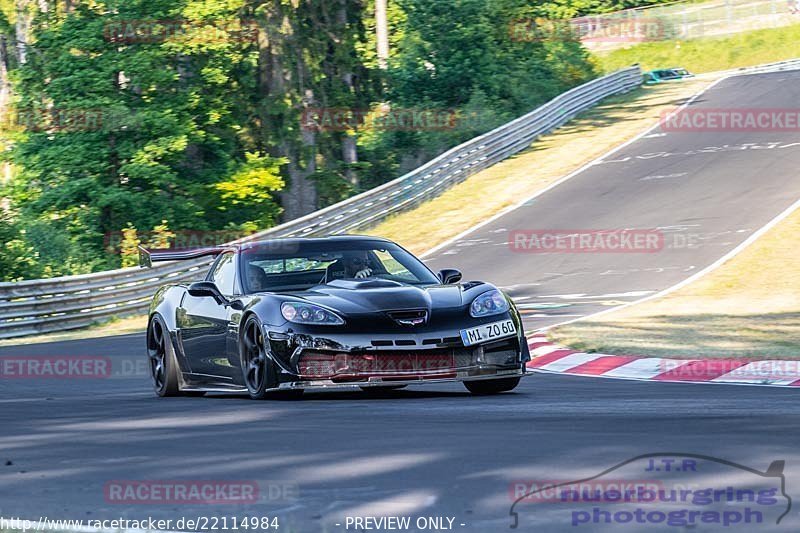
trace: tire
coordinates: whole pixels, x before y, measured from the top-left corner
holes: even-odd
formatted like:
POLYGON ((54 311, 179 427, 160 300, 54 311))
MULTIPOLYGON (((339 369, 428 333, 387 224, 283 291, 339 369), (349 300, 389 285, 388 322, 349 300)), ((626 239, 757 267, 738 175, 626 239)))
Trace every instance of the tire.
POLYGON ((280 399, 299 399, 303 394, 303 390, 293 390, 276 392, 268 390, 278 386, 278 370, 275 364, 267 355, 267 349, 260 321, 255 315, 251 315, 245 322, 240 341, 240 359, 244 383, 252 400, 280 399))
POLYGON ((465 387, 474 395, 491 395, 510 391, 516 388, 520 382, 521 378, 519 377, 514 377, 512 378, 506 378, 491 380, 467 381, 464 382, 465 387))
POLYGON ((147 337, 147 350, 151 377, 156 395, 160 397, 171 397, 180 396, 177 366, 175 360, 172 344, 169 340, 169 332, 161 316, 156 314, 152 319, 148 328, 147 337))

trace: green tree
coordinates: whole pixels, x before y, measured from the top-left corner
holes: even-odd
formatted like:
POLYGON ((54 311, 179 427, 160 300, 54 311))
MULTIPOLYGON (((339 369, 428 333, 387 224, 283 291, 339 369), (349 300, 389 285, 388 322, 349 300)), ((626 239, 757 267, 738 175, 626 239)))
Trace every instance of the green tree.
POLYGON ((423 0, 398 0, 404 15, 395 17, 394 26, 400 25, 402 38, 395 46, 389 69, 388 98, 394 108, 426 109, 439 113, 450 111, 458 117, 452 128, 411 131, 390 131, 362 138, 363 149, 373 167, 373 186, 417 166, 455 145, 532 110, 554 96, 595 76, 596 72, 588 52, 574 38, 543 40, 516 40, 509 32, 511 21, 537 16, 548 16, 551 3, 532 4, 523 0, 453 0, 448 2, 423 0))
POLYGON ((196 2, 187 7, 178 2, 159 0, 128 0, 83 3, 54 21, 52 14, 41 14, 34 21, 35 43, 26 63, 16 71, 19 115, 30 118, 25 132, 15 141, 12 156, 22 170, 19 180, 24 193, 14 199, 23 216, 47 224, 54 233, 66 234, 74 248, 101 251, 103 237, 131 222, 135 227, 152 227, 166 217, 176 228, 207 229, 245 221, 235 211, 222 218, 216 215, 223 203, 219 195, 209 194, 209 187, 233 174, 244 163, 246 150, 251 143, 241 125, 248 87, 239 86, 239 80, 252 78, 255 40, 238 37, 226 26, 243 15, 229 2, 196 2), (147 37, 157 27, 155 21, 167 21, 165 30, 182 30, 163 39, 147 37))
POLYGON ((128 226, 121 231, 122 237, 120 244, 121 267, 130 267, 138 265, 138 246, 142 243, 138 236, 138 230, 132 225, 128 223, 128 226))

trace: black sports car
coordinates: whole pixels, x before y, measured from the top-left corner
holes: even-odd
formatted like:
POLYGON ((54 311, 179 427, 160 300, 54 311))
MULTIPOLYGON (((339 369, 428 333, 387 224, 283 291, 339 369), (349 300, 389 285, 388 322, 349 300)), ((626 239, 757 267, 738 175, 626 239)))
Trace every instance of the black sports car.
POLYGON ((342 236, 310 239, 282 239, 184 252, 140 250, 142 267, 155 262, 217 256, 203 281, 159 287, 150 305, 147 338, 147 349, 156 393, 160 396, 199 395, 208 392, 246 391, 254 399, 299 394, 306 389, 328 389, 352 386, 394 388, 420 383, 462 381, 473 394, 491 394, 512 390, 519 382, 530 357, 519 314, 510 299, 493 285, 480 281, 462 282, 458 270, 432 271, 405 249, 387 240, 371 237, 342 236))

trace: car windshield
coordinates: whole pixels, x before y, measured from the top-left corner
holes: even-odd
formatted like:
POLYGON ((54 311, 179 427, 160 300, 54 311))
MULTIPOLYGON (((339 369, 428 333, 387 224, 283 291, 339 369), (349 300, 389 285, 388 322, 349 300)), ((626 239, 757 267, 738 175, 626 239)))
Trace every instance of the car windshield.
POLYGON ((439 279, 415 257, 398 246, 384 241, 287 241, 265 243, 243 250, 241 263, 243 284, 246 293, 269 291, 297 291, 338 280, 355 280, 380 279, 415 285, 427 285, 440 283, 439 279))

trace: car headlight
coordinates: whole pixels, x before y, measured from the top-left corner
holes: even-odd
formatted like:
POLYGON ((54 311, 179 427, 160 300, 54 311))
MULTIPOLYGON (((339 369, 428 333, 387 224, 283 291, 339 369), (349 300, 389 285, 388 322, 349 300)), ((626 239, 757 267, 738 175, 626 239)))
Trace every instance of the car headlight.
POLYGON ((281 314, 287 321, 300 324, 339 325, 344 324, 344 320, 339 316, 331 311, 319 306, 311 304, 292 302, 286 302, 281 305, 281 314))
POLYGON ((499 290, 494 289, 480 295, 474 299, 470 307, 470 315, 475 318, 484 317, 507 312, 510 308, 507 300, 499 290))

